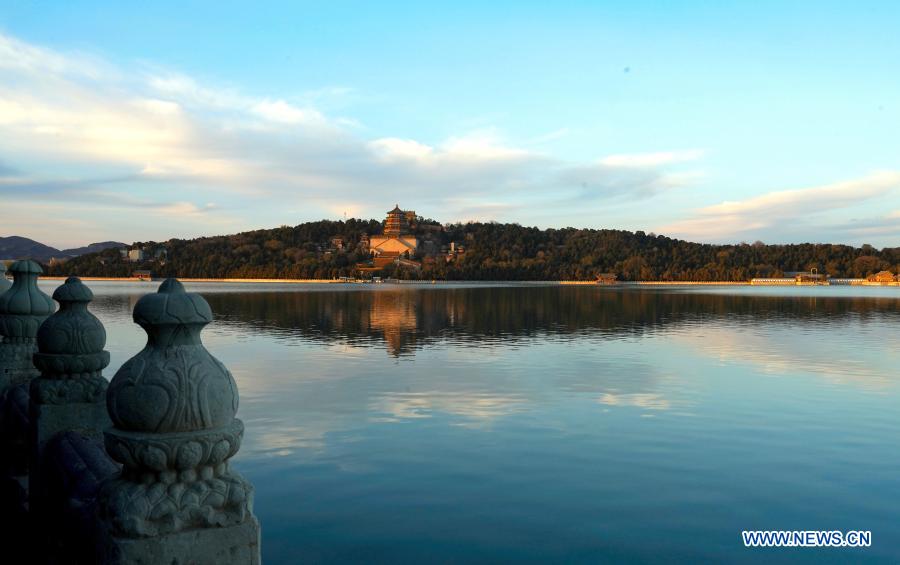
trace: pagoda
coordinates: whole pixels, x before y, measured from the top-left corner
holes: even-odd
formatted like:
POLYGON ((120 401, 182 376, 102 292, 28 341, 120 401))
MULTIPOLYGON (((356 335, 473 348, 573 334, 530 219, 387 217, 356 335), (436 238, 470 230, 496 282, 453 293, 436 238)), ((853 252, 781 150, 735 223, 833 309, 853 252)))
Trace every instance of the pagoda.
POLYGON ((399 205, 395 205, 395 208, 387 213, 387 217, 385 221, 384 236, 392 238, 399 238, 403 235, 407 234, 409 230, 409 224, 407 218, 406 213, 399 208, 399 205))
POLYGON ((415 255, 419 245, 417 238, 409 233, 410 229, 410 216, 414 216, 415 212, 402 210, 395 204, 395 208, 388 212, 384 224, 383 234, 370 236, 369 241, 369 251, 372 258, 371 266, 361 267, 361 270, 377 270, 394 263, 400 264, 411 267, 418 267, 420 264, 410 259, 415 255))

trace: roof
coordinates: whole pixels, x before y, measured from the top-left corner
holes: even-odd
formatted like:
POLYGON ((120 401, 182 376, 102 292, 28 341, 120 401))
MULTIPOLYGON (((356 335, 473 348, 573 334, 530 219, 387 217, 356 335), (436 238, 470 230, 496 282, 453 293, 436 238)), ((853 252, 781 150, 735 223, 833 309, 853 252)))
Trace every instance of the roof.
POLYGON ((403 210, 400 209, 398 204, 395 204, 395 208, 388 212, 387 213, 389 214, 398 213, 403 213, 403 210))

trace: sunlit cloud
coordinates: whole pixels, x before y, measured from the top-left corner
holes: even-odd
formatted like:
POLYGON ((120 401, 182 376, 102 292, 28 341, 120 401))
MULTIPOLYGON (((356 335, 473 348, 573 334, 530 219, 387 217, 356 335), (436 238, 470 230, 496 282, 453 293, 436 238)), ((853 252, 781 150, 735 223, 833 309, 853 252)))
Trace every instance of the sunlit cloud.
POLYGON ((503 142, 497 132, 489 131, 477 131, 461 137, 451 137, 443 145, 443 149, 448 155, 479 160, 511 160, 525 158, 533 155, 529 152, 509 145, 503 142))
POLYGON ((434 153, 434 148, 411 139, 387 138, 381 138, 370 142, 370 146, 378 158, 386 161, 390 161, 404 159, 423 161, 431 157, 434 153))
POLYGON ((95 58, 85 54, 70 54, 63 55, 52 50, 43 48, 0 33, 0 69, 32 73, 45 73, 96 78, 103 76, 109 77, 113 72, 112 67, 95 58))
POLYGON ((216 208, 215 204, 210 203, 200 206, 190 202, 176 202, 172 204, 161 206, 155 209, 157 213, 179 216, 196 217, 200 217, 216 208))
MULTIPOLYGON (((14 173, 0 171, 0 185, 23 189, 7 192, 9 206, 23 214, 40 194, 62 203, 105 198, 104 214, 73 206, 93 220, 90 229, 78 232, 79 241, 61 241, 62 231, 50 242, 66 246, 107 239, 163 239, 215 233, 225 224, 230 232, 315 219, 342 210, 369 217, 381 217, 386 202, 409 203, 444 221, 483 219, 520 222, 522 210, 563 208, 578 200, 582 210, 604 199, 640 199, 695 182, 691 171, 669 170, 665 167, 702 158, 702 152, 694 150, 638 155, 614 155, 588 163, 566 161, 535 151, 534 145, 567 135, 564 127, 537 138, 516 143, 495 127, 483 126, 431 141, 386 135, 365 139, 356 119, 328 114, 312 104, 352 92, 345 86, 292 95, 256 95, 230 85, 215 85, 179 72, 142 63, 126 69, 93 57, 55 51, 0 34, 0 66, 8 76, 0 82, 0 150, 14 173), (131 201, 137 202, 156 217, 169 214, 166 222, 142 222, 131 201), (106 222, 111 207, 117 210, 124 224, 106 222), (242 210, 241 217, 225 223, 224 210, 242 210), (286 216, 286 210, 301 210, 304 217, 286 216), (112 232, 129 225, 128 233, 112 232)), ((4 228, 16 234, 27 227, 14 219, 4 228)))
POLYGON ((825 226, 833 226, 829 233, 839 233, 864 229, 871 226, 851 226, 843 222, 837 223, 827 217, 827 213, 842 212, 845 218, 849 211, 864 202, 895 195, 900 187, 900 171, 881 171, 858 179, 809 188, 775 191, 741 201, 727 201, 699 209, 692 218, 660 227, 658 231, 688 239, 711 240, 727 240, 745 237, 749 234, 763 238, 773 230, 783 231, 814 220, 825 226))
POLYGON ((271 100, 263 100, 252 107, 253 112, 267 120, 288 124, 315 123, 320 123, 325 119, 318 111, 299 108, 281 100, 269 101, 271 100))

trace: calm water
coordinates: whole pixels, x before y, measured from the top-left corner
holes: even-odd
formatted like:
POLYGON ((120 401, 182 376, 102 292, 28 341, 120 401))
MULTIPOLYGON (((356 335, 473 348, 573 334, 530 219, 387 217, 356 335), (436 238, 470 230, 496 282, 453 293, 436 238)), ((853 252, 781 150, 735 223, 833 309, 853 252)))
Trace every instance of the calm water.
MULTIPOLYGON (((239 385, 246 440, 234 463, 256 485, 256 511, 262 526, 265 563, 326 562, 755 562, 900 562, 900 288, 762 288, 625 290, 594 287, 486 286, 378 287, 193 285, 211 304, 218 320, 204 332, 206 346, 232 370, 239 385), (874 532, 871 549, 744 549, 741 529, 860 529, 874 532)), ((106 324, 113 361, 108 376, 143 346, 144 334, 129 318, 137 298, 157 285, 94 283, 94 311, 106 324)))

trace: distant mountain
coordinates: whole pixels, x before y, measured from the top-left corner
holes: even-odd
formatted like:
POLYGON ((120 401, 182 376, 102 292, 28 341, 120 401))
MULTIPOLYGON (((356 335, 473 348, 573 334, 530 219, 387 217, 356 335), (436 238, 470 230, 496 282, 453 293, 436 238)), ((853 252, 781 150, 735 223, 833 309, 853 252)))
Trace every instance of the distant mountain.
POLYGON ((45 262, 54 257, 60 257, 62 252, 55 248, 51 247, 30 239, 18 236, 10 236, 8 237, 0 237, 0 259, 6 260, 27 258, 45 262))
POLYGON ((94 253, 113 248, 128 247, 123 243, 110 241, 106 242, 94 243, 84 247, 62 250, 46 245, 28 238, 17 236, 0 237, 0 260, 30 259, 45 263, 54 258, 59 259, 70 258, 89 253, 94 253))
POLYGON ((90 253, 94 253, 103 251, 107 249, 116 248, 124 248, 129 246, 125 243, 112 241, 107 241, 105 242, 93 243, 83 247, 67 249, 60 252, 65 256, 70 257, 74 257, 90 253))

